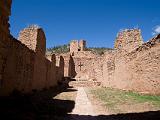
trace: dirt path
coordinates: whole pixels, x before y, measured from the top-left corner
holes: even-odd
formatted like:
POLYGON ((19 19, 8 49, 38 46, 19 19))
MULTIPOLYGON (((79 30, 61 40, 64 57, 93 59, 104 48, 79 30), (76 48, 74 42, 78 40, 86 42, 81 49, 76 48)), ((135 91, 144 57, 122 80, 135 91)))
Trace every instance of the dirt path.
POLYGON ((72 113, 74 114, 83 115, 95 115, 93 109, 92 105, 87 96, 86 92, 85 92, 83 87, 79 87, 78 90, 76 99, 75 104, 75 108, 74 108, 72 113))
MULTIPOLYGON (((77 88, 78 90, 77 95, 75 103, 75 108, 73 110, 72 114, 81 116, 81 117, 77 117, 77 116, 73 118, 76 120, 81 120, 85 118, 82 118, 83 115, 95 116, 96 114, 94 112, 93 107, 87 96, 87 95, 83 87, 79 87, 77 88)), ((93 117, 89 120, 95 120, 95 118, 93 117)))

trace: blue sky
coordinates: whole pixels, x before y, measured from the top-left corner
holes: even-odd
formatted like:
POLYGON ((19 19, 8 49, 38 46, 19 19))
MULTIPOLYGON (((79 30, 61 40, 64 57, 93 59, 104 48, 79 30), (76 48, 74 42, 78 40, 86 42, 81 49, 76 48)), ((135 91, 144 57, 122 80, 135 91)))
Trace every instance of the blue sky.
POLYGON ((139 27, 142 31, 143 38, 145 41, 149 39, 154 35, 160 32, 160 0, 13 0, 12 9, 12 13, 10 18, 11 28, 11 32, 13 36, 17 38, 20 30, 32 24, 36 24, 43 28, 45 32, 47 41, 47 47, 50 47, 69 43, 70 40, 77 39, 83 39, 87 40, 87 45, 95 47, 113 47, 114 41, 118 32, 120 29, 129 28, 139 27))

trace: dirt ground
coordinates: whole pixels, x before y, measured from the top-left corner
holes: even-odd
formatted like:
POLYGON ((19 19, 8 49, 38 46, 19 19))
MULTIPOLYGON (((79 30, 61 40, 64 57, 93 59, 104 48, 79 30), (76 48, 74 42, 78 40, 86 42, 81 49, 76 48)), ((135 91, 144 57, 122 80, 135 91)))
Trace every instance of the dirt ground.
POLYGON ((63 89, 58 88, 57 90, 53 89, 45 90, 28 95, 17 94, 17 93, 9 97, 1 97, 0 100, 0 114, 1 120, 55 120, 160 120, 160 111, 158 110, 153 111, 147 110, 149 111, 143 111, 143 108, 147 108, 148 104, 140 104, 135 107, 134 105, 129 107, 126 105, 119 106, 119 108, 126 110, 127 108, 128 112, 122 113, 117 113, 107 108, 101 100, 97 99, 94 95, 89 93, 88 91, 93 89, 91 88, 83 88, 84 90, 77 88, 67 86, 65 89, 62 87, 63 89), (80 114, 77 112, 72 112, 76 109, 80 109, 78 108, 83 108, 83 112, 80 114), (90 112, 86 113, 84 113, 91 109, 89 108, 92 108, 94 112, 94 114, 90 114, 90 112), (77 106, 81 106, 81 104, 85 106, 81 107, 75 107, 77 106), (84 101, 86 102, 86 106, 84 105, 84 101), (79 96, 77 99, 77 95, 79 96), (89 107, 88 106, 89 103, 89 107))

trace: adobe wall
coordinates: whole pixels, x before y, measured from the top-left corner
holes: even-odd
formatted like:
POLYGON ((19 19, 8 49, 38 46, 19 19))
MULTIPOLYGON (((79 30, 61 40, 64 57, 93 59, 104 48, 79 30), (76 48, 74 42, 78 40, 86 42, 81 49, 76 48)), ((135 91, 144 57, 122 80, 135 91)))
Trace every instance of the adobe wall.
POLYGON ((17 90, 23 93, 28 93, 33 91, 34 90, 41 90, 45 88, 48 88, 56 86, 57 84, 58 79, 56 77, 56 60, 54 55, 52 55, 50 60, 49 60, 45 57, 46 45, 46 40, 45 35, 42 29, 36 26, 31 26, 21 31, 19 37, 20 42, 14 38, 10 35, 9 27, 9 23, 8 23, 10 12, 11 0, 1 0, 0 3, 0 10, 2 11, 0 15, 0 37, 3 39, 0 39, 0 96, 7 95, 11 93, 15 90, 17 90))
POLYGON ((57 54, 56 57, 57 61, 56 59, 57 74, 58 77, 59 75, 60 82, 63 78, 64 77, 74 78, 76 75, 75 68, 75 64, 73 58, 70 54, 71 53, 65 53, 63 54, 57 54), (57 70, 60 69, 62 70, 57 70))
POLYGON ((160 79, 159 81, 160 75, 160 35, 159 35, 148 42, 143 44, 143 45, 138 48, 130 53, 129 53, 124 56, 118 56, 116 59, 115 63, 117 66, 115 70, 114 79, 114 81, 118 80, 120 82, 115 84, 115 87, 124 89, 138 91, 144 93, 156 94, 160 94, 160 79), (123 74, 126 72, 128 74, 123 74))
POLYGON ((56 77, 58 82, 61 82, 63 80, 64 76, 64 60, 63 56, 59 55, 61 56, 56 56, 56 77))
POLYGON ((101 81, 103 77, 102 76, 103 72, 102 74, 102 69, 103 63, 102 65, 103 58, 102 56, 95 54, 90 51, 79 51, 74 54, 74 56, 72 56, 74 63, 76 75, 75 78, 78 80, 82 80, 101 81))
POLYGON ((12 90, 18 90, 24 93, 30 92, 34 90, 42 90, 42 89, 56 86, 58 82, 61 82, 64 76, 75 77, 82 80, 94 80, 102 82, 102 86, 122 89, 127 90, 131 90, 151 94, 160 94, 160 34, 146 43, 143 43, 140 29, 135 29, 125 30, 119 33, 116 39, 115 44, 115 49, 111 51, 106 52, 104 56, 100 56, 95 54, 90 51, 85 51, 86 44, 83 40, 78 43, 78 41, 72 41, 70 45, 70 52, 66 56, 64 55, 57 56, 53 55, 46 58, 45 54, 46 46, 46 40, 45 35, 42 29, 37 26, 31 26, 25 29, 20 32, 19 41, 14 38, 10 35, 9 26, 9 19, 11 4, 11 0, 0 0, 0 11, 2 11, 0 14, 0 80, 0 95, 8 95, 14 91, 12 90))
POLYGON ((6 61, 3 76, 3 83, 1 87, 1 94, 5 94, 4 95, 11 93, 14 89, 16 89, 20 91, 29 91, 32 89, 31 84, 32 86, 31 82, 33 79, 34 63, 35 59, 34 56, 35 54, 24 45, 20 43, 20 42, 13 38, 11 38, 10 41, 11 47, 10 45, 9 52, 9 53, 6 59, 6 61))
POLYGON ((4 72, 5 70, 7 57, 10 51, 9 50, 11 46, 11 42, 9 38, 10 34, 9 25, 10 27, 9 21, 9 17, 11 13, 10 8, 11 10, 11 2, 13 1, 9 0, 1 0, 0 3, 0 91, 3 86, 4 80, 4 72))
POLYGON ((141 46, 134 48, 132 47, 132 43, 131 46, 123 49, 133 48, 132 51, 131 52, 127 51, 127 52, 122 50, 122 49, 112 51, 111 53, 106 53, 105 62, 104 60, 103 67, 103 72, 106 74, 103 74, 103 80, 102 85, 108 87, 117 88, 127 90, 131 90, 149 94, 160 94, 160 80, 159 82, 160 74, 160 36, 157 36, 148 42, 141 45, 141 46))
POLYGON ((103 71, 102 69, 103 75, 102 86, 112 87, 112 84, 111 84, 114 79, 115 64, 115 51, 113 50, 111 51, 109 51, 105 53, 103 63, 102 62, 103 66, 103 71))
MULTIPOLYGON (((17 40, 12 37, 10 37, 10 48, 8 48, 9 52, 6 59, 4 71, 3 76, 3 83, 1 87, 1 95, 6 95, 10 94, 13 90, 17 90, 22 92, 25 93, 31 92, 34 90, 41 90, 45 88, 48 88, 53 87, 57 85, 56 71, 55 60, 55 56, 53 55, 51 59, 51 60, 46 59, 46 58, 43 53, 45 52, 41 51, 38 51, 39 49, 36 52, 31 49, 26 45, 17 40)), ((34 28, 37 29, 37 34, 36 32, 37 37, 35 39, 31 39, 34 41, 45 41, 44 32, 42 32, 42 29, 40 29, 34 28)), ((20 35, 25 34, 22 31, 20 35)), ((39 47, 38 42, 37 43, 36 48, 38 45, 39 47)), ((23 39, 23 37, 20 38, 23 39)), ((38 48, 34 49, 36 50, 38 48)))
POLYGON ((20 31, 18 40, 19 40, 24 44, 30 49, 39 54, 43 54, 41 55, 45 56, 46 46, 46 40, 45 35, 43 31, 39 26, 33 25, 31 26, 30 26, 26 28, 21 31, 20 31))
POLYGON ((46 84, 47 88, 49 88, 57 85, 57 82, 58 80, 56 76, 56 57, 54 53, 52 56, 51 54, 51 59, 49 60, 46 59, 47 66, 46 64, 47 68, 47 80, 46 84))
POLYGON ((79 46, 78 40, 72 40, 70 43, 70 53, 73 53, 74 55, 74 52, 78 52, 79 46))
POLYGON ((80 51, 85 51, 86 49, 86 41, 84 40, 80 40, 79 43, 80 51))
POLYGON ((76 40, 72 40, 70 43, 70 51, 71 55, 77 54, 79 52, 85 51, 86 49, 86 41, 84 40, 79 40, 81 41, 76 40))
POLYGON ((75 64, 71 55, 69 54, 62 54, 62 55, 64 59, 64 77, 69 77, 74 78, 76 73, 75 72, 75 64))
POLYGON ((120 50, 122 50, 124 52, 130 52, 134 50, 136 48, 142 45, 143 41, 141 34, 141 30, 139 29, 126 29, 123 31, 119 32, 115 41, 115 43, 114 48, 120 50))

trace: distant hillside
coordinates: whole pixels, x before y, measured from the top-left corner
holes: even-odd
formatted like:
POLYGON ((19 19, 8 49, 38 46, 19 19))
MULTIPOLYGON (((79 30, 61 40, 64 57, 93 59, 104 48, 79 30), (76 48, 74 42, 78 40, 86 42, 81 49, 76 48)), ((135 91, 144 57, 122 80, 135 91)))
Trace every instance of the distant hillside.
MULTIPOLYGON (((69 44, 67 45, 66 43, 65 45, 61 45, 52 47, 51 48, 47 48, 47 53, 53 53, 58 54, 65 53, 69 52, 69 44)), ((110 50, 112 50, 112 48, 100 47, 91 47, 87 48, 87 51, 92 51, 94 53, 101 55, 105 53, 105 51, 110 50)))
POLYGON ((60 54, 61 53, 65 53, 69 52, 69 45, 64 44, 66 45, 62 45, 51 47, 52 48, 47 48, 47 52, 52 53, 60 54))
POLYGON ((113 50, 112 48, 100 47, 90 47, 86 49, 89 51, 93 51, 92 52, 97 54, 102 55, 106 52, 104 51, 113 50))

